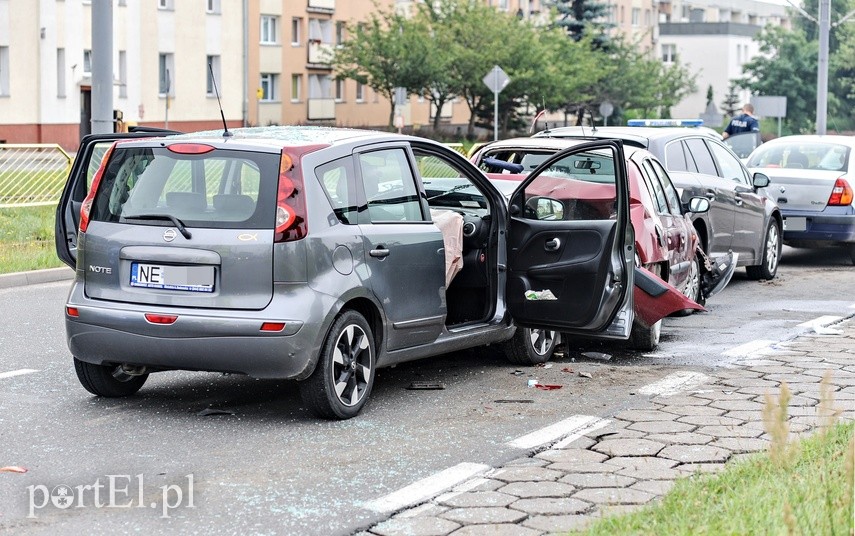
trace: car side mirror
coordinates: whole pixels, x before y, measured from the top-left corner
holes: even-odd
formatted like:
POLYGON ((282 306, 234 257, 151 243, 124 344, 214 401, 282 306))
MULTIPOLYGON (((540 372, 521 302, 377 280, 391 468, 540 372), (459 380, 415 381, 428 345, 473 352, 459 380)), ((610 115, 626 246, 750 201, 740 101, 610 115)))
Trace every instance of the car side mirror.
POLYGON ((704 213, 709 211, 710 207, 710 200, 705 197, 692 197, 689 202, 688 206, 690 213, 704 213))
POLYGON ((752 178, 752 183, 755 188, 763 188, 768 186, 771 182, 770 178, 766 175, 760 172, 755 172, 752 178))
POLYGON ((525 210, 525 217, 529 219, 546 220, 564 220, 564 205, 559 201, 555 199, 543 196, 531 197, 526 203, 525 210))

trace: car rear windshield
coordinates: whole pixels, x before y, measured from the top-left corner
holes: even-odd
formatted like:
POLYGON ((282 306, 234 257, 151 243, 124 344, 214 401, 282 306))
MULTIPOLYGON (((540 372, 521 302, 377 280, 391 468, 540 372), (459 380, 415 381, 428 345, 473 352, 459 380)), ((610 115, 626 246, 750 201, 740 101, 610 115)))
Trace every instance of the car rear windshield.
POLYGON ((844 145, 829 143, 803 142, 794 142, 792 143, 772 143, 760 146, 751 156, 747 163, 748 167, 804 169, 836 171, 845 171, 848 167, 851 149, 844 145))
POLYGON ((172 225, 168 218, 152 219, 152 216, 173 216, 189 227, 244 229, 272 228, 275 218, 275 201, 279 162, 279 154, 216 149, 203 154, 179 154, 162 147, 136 147, 122 148, 120 144, 114 151, 104 171, 91 213, 92 221, 117 222, 129 222, 152 225, 172 225))

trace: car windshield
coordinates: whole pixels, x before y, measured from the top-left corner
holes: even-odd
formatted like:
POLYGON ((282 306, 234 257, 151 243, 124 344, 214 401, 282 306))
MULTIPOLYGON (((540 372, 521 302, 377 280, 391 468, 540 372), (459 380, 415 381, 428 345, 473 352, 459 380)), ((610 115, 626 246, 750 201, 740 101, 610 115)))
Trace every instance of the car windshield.
POLYGON ((791 143, 769 143, 760 147, 752 154, 747 163, 747 167, 767 168, 809 169, 814 170, 845 171, 848 167, 851 149, 844 145, 829 143, 803 142, 793 142, 791 143))

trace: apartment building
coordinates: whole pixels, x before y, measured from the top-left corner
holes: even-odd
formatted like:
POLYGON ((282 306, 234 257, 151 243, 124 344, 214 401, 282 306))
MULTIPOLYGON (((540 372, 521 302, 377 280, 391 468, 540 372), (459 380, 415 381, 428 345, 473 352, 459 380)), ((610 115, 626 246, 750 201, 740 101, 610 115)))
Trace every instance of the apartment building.
MULTIPOLYGON (((697 92, 687 97, 671 110, 673 117, 688 118, 698 117, 705 112, 707 88, 712 87, 714 105, 721 106, 731 81, 743 76, 743 65, 759 54, 759 45, 752 39, 768 24, 788 28, 792 28, 792 22, 785 6, 757 0, 667 0, 659 2, 659 52, 663 62, 668 63, 679 60, 697 74, 697 92)), ((737 92, 740 102, 748 102, 751 96, 747 90, 737 92)))
MULTIPOLYGON (((113 5, 113 108, 121 112, 125 122, 187 130, 214 127, 220 117, 208 65, 212 66, 226 116, 233 127, 242 123, 244 65, 242 43, 242 4, 235 0, 114 0, 113 5)), ((56 142, 69 149, 76 148, 80 137, 91 131, 92 4, 87 0, 0 0, 0 139, 12 143, 56 142)))
MULTIPOLYGON (((358 127, 386 127, 391 104, 372 90, 351 80, 336 81, 328 58, 336 46, 346 40, 348 25, 366 19, 376 5, 370 0, 113 0, 113 108, 121 112, 125 123, 187 130, 217 128, 221 123, 215 88, 219 90, 224 114, 229 125, 316 124, 358 127)), ((56 142, 72 150, 91 127, 92 0, 0 0, 0 140, 8 142, 56 142)), ((657 52, 667 62, 678 58, 699 72, 698 92, 673 110, 673 116, 696 116, 703 111, 707 85, 713 85, 717 103, 723 98, 729 80, 741 74, 741 65, 759 52, 750 38, 766 23, 790 25, 784 7, 757 0, 606 0, 612 31, 631 35, 657 52)), ((493 7, 536 22, 546 22, 549 5, 545 0, 482 0, 493 7)), ((401 123, 409 128, 429 125, 435 112, 426 101, 412 95, 394 109, 401 123)), ((464 125, 469 119, 465 102, 452 101, 439 111, 443 124, 464 125)), ((409 9, 416 0, 380 0, 380 8, 409 9)))

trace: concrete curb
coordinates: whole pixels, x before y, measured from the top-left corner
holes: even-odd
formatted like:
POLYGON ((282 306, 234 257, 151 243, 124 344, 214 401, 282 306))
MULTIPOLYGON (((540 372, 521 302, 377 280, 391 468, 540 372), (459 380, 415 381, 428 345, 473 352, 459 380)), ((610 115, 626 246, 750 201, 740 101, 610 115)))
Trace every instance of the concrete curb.
POLYGON ((0 274, 0 289, 52 282, 70 280, 74 278, 75 271, 67 267, 4 274, 0 274))

